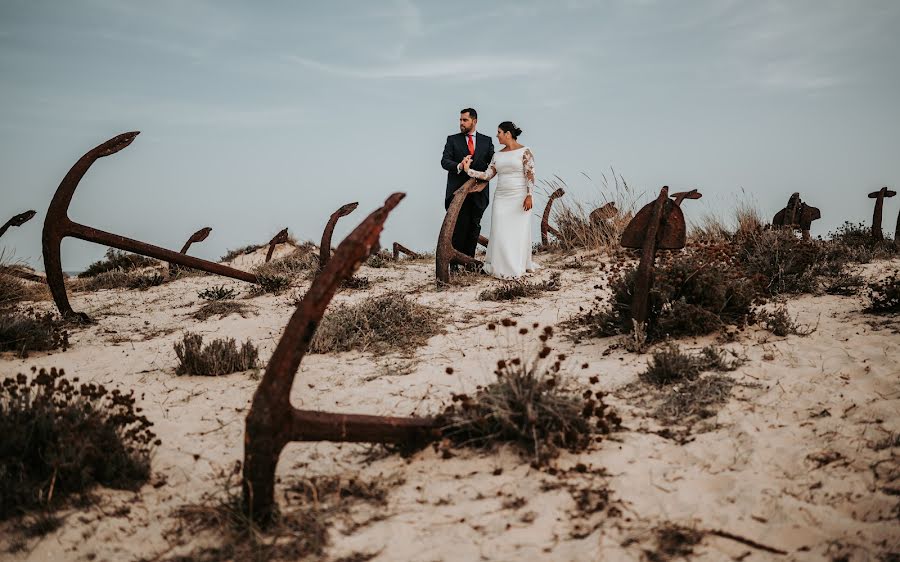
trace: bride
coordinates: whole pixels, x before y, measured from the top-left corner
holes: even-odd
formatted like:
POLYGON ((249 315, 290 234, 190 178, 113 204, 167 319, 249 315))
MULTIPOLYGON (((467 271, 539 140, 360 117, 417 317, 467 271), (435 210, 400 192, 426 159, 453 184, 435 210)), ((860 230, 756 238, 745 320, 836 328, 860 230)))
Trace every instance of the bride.
MULTIPOLYGON (((531 224, 531 211, 533 204, 532 192, 535 186, 534 159, 530 149, 518 143, 517 139, 523 131, 510 121, 498 124, 497 139, 505 148, 495 153, 486 171, 482 172, 470 169, 471 155, 462 160, 462 167, 470 177, 486 181, 499 174, 498 184, 495 190, 491 213, 491 226, 484 270, 488 274, 501 278, 517 278, 528 272, 535 271, 539 266, 532 261, 531 224)), ((473 191, 480 191, 486 184, 473 191)))

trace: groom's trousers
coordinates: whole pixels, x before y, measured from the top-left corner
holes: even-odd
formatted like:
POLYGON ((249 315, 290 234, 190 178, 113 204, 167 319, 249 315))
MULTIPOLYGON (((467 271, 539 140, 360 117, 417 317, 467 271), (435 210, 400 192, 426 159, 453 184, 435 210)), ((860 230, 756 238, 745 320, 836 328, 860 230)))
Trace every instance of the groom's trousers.
POLYGON ((482 224, 480 224, 484 209, 479 207, 473 197, 467 197, 460 210, 452 238, 452 243, 453 247, 462 253, 469 256, 474 257, 482 224))

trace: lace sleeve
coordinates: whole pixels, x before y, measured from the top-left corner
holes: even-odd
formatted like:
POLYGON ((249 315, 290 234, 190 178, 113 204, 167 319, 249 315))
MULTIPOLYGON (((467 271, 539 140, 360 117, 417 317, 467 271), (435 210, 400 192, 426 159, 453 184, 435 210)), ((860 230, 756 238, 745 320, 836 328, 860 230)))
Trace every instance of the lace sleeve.
POLYGON ((531 195, 536 183, 534 171, 534 158, 532 153, 528 147, 523 152, 523 167, 526 183, 527 192, 531 195))
POLYGON ((495 176, 497 172, 495 160, 495 155, 491 160, 490 164, 485 172, 480 172, 470 168, 468 171, 468 175, 473 178, 484 181, 489 181, 495 176))

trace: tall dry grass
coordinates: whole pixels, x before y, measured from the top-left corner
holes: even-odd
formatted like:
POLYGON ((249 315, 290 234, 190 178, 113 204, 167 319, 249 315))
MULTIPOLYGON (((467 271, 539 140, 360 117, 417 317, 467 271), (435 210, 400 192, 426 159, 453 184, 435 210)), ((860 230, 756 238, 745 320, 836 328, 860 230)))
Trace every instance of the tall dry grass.
MULTIPOLYGON (((621 175, 612 170, 610 175, 601 174, 598 198, 590 201, 578 201, 569 196, 565 196, 556 201, 550 219, 551 223, 561 235, 553 241, 549 249, 557 249, 567 251, 582 249, 604 251, 614 250, 619 247, 619 241, 622 232, 633 216, 639 196, 621 175), (612 217, 601 221, 591 221, 590 212, 608 203, 614 203, 617 211, 612 217)), ((548 194, 559 188, 568 189, 564 181, 556 175, 554 179, 542 182, 548 194)), ((584 174, 586 178, 593 183, 593 179, 584 174)))

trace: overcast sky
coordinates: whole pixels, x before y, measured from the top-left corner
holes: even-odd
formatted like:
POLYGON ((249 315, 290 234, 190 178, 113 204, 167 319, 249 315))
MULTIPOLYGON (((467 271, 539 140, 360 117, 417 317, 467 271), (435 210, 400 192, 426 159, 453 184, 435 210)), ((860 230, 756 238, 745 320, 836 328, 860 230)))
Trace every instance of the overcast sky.
MULTIPOLYGON (((513 120, 526 132, 519 140, 533 149, 539 179, 563 179, 570 197, 597 201, 605 195, 600 175, 612 167, 646 197, 666 183, 676 189, 699 187, 704 199, 686 203, 688 218, 729 209, 738 201, 753 202, 770 218, 795 190, 823 212, 812 234, 824 234, 846 220, 870 222, 872 207, 867 192, 900 183, 900 2, 893 0, 695 0, 375 2, 252 2, 183 0, 0 0, 0 224, 15 213, 34 208, 39 216, 0 239, 5 249, 41 269, 40 228, 52 194, 71 165, 88 149, 123 131, 142 131, 130 148, 95 163, 76 193, 70 212, 73 220, 178 250, 192 231, 211 225, 211 237, 191 254, 216 259, 231 247, 264 242, 286 225, 297 238, 318 240, 329 213, 345 202, 359 201, 361 208, 338 224, 341 237, 392 191, 407 191, 408 197, 390 217, 382 244, 397 240, 416 249, 432 249, 442 217, 445 176, 438 163, 446 135, 457 132, 458 110, 469 105, 479 109, 479 131, 494 136, 497 122, 513 120)), ((78 270, 103 255, 104 247, 70 240, 63 244, 63 269, 78 270)), ((900 204, 900 196, 885 203, 885 229, 892 232, 900 204)))

